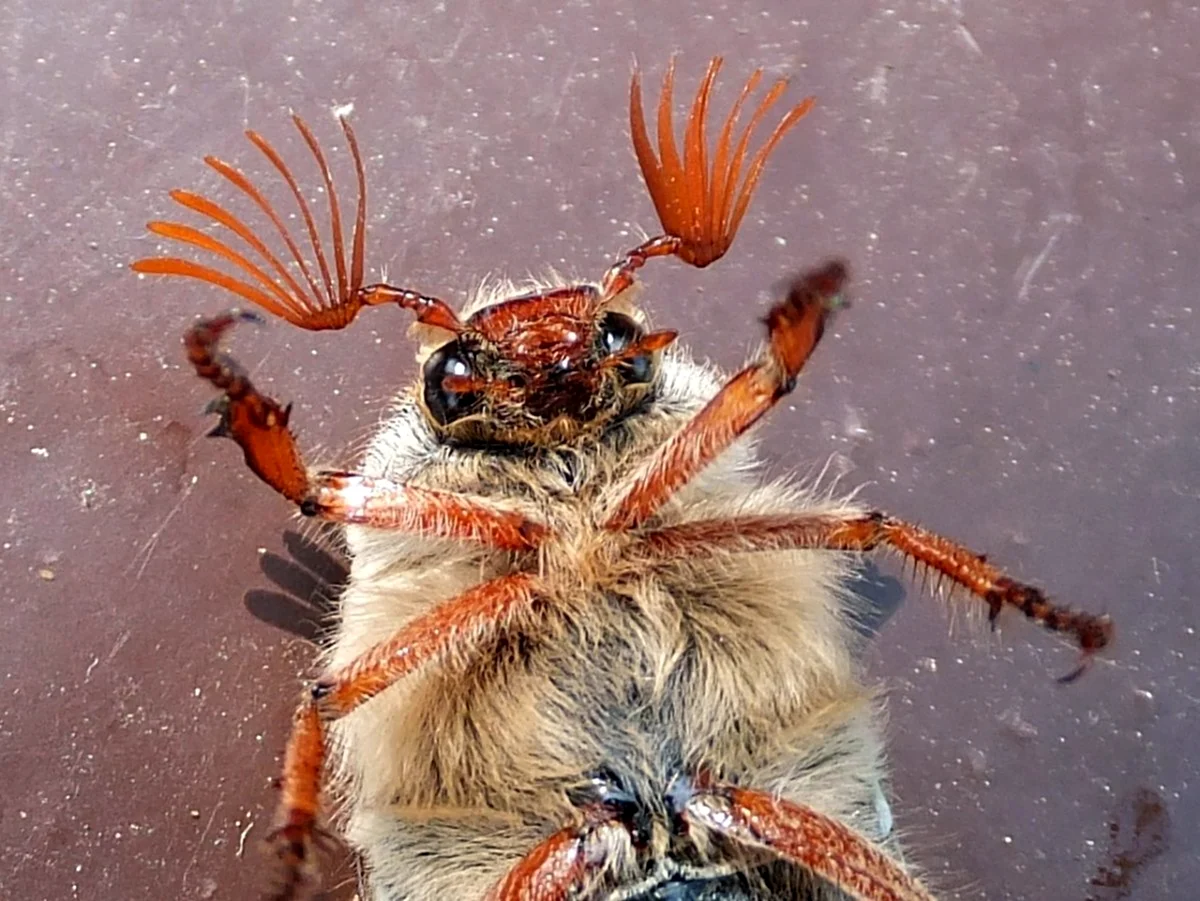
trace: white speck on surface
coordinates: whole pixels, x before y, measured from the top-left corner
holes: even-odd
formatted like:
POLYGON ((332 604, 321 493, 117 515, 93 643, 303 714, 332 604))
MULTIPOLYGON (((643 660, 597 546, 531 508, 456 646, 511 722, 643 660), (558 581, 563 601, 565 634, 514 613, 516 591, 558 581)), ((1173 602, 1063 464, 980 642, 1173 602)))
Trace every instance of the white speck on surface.
POLYGON ((878 65, 875 69, 874 73, 868 81, 868 95, 871 101, 880 105, 885 105, 887 101, 888 91, 888 67, 883 65, 878 65))
POLYGON ((846 437, 852 439, 868 438, 871 434, 860 411, 853 407, 847 405, 843 422, 843 432, 846 437))

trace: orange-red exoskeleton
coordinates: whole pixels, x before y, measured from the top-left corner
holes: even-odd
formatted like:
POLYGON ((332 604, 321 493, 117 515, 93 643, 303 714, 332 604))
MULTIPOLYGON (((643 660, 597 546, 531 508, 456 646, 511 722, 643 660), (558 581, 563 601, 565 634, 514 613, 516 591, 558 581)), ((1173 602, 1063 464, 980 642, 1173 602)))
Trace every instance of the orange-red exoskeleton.
POLYGON ((135 270, 208 281, 304 329, 343 328, 366 307, 393 304, 415 315, 422 375, 402 392, 353 471, 314 470, 305 464, 288 425, 290 409, 261 394, 218 344, 245 313, 232 312, 196 323, 185 338, 190 363, 221 392, 217 432, 238 442, 252 470, 306 515, 342 525, 352 565, 323 667, 297 711, 286 753, 278 828, 272 836, 276 899, 298 898, 312 885, 323 799, 332 800, 342 832, 363 861, 369 901, 617 899, 834 899, 928 901, 932 896, 905 860, 890 826, 878 701, 859 668, 850 573, 862 552, 888 548, 965 590, 995 618, 1006 606, 1077 642, 1085 663, 1111 640, 1109 619, 1063 608, 953 541, 811 486, 764 482, 745 434, 794 384, 846 287, 847 267, 833 260, 793 278, 767 313, 763 350, 730 379, 691 359, 670 330, 652 329, 636 301, 637 273, 651 258, 672 256, 703 268, 729 249, 772 149, 810 109, 811 99, 793 106, 753 154, 749 142, 786 87, 776 82, 738 126, 762 73, 750 77, 713 142, 708 137, 708 106, 721 61, 715 58, 698 88, 679 150, 672 120, 673 64, 666 72, 652 142, 635 70, 630 97, 633 146, 663 232, 623 255, 596 284, 489 285, 457 312, 439 299, 386 284, 364 285, 365 174, 354 131, 340 121, 356 167, 358 200, 348 244, 328 161, 304 121, 294 120, 317 163, 330 204, 332 253, 327 253, 298 183, 273 146, 253 131, 247 135, 286 182, 301 212, 315 268, 271 204, 239 170, 213 157, 206 161, 245 194, 273 225, 294 263, 286 265, 242 220, 207 198, 180 189, 171 197, 238 237, 251 254, 182 223, 152 222, 151 232, 220 257, 234 274, 175 257, 138 260, 135 270))

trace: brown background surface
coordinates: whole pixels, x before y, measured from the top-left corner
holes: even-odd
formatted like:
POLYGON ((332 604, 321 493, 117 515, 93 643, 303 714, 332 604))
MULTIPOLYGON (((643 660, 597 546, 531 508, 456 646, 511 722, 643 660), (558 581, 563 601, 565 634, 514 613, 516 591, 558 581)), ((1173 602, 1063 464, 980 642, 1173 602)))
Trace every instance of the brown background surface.
MULTIPOLYGON (((248 898, 258 884, 253 844, 267 832, 279 751, 310 646, 298 637, 323 562, 301 548, 297 565, 284 540, 290 509, 242 469, 233 445, 201 441, 209 392, 184 366, 177 338, 193 316, 229 303, 215 288, 135 279, 126 261, 157 251, 142 222, 170 211, 166 190, 183 185, 234 197, 199 160, 211 152, 263 171, 240 130, 258 127, 299 161, 286 110, 305 113, 329 147, 339 143, 329 109, 351 102, 373 185, 369 272, 456 300, 486 272, 521 275, 550 266, 593 278, 654 219, 628 147, 625 90, 634 55, 656 76, 673 50, 688 94, 711 53, 728 55, 720 109, 753 65, 794 76, 793 97, 815 92, 821 103, 778 152, 731 256, 703 274, 665 263, 646 273, 651 311, 703 354, 732 367, 757 338, 766 289, 784 274, 832 252, 854 261, 856 301, 762 434, 776 471, 833 461, 874 503, 961 538, 1066 600, 1114 614, 1120 637, 1110 659, 1068 690, 1051 679, 1073 665, 1071 651, 1015 619, 997 636, 948 628, 945 615, 916 592, 884 629, 869 662, 890 693, 898 822, 947 899, 1194 899, 1199 878, 1200 791, 1194 750, 1200 735, 1195 539, 1200 510, 1200 343, 1197 339, 1200 11, 1184 1, 980 2, 525 3, 7 2, 0 6, 0 546, 0 884, 12 899, 248 898), (1113 855, 1109 823, 1119 824, 1116 851, 1134 862, 1125 889, 1088 884, 1113 855)), ((385 397, 414 374, 402 314, 373 312, 345 333, 312 336, 277 323, 239 338, 241 356, 271 392, 295 400, 302 442, 342 461, 376 420, 385 397)))

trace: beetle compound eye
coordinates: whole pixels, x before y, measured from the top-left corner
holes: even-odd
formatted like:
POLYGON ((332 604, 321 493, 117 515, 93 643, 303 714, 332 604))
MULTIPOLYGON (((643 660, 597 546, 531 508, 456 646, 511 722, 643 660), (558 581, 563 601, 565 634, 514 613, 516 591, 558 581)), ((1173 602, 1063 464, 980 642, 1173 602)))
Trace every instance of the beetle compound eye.
POLYGON ((626 349, 642 337, 645 333, 631 317, 619 313, 611 312, 604 315, 600 323, 598 338, 602 352, 608 355, 617 354, 626 349))
POLYGON ((436 422, 441 425, 447 425, 478 408, 481 397, 476 391, 456 391, 446 383, 448 379, 473 377, 473 371, 459 343, 454 341, 435 351, 425 363, 423 371, 423 395, 425 407, 436 422))
MULTIPOLYGON (((600 322, 598 340, 602 353, 607 356, 621 354, 645 337, 645 331, 630 317, 619 313, 611 312, 606 314, 600 322)), ((653 374, 653 356, 647 352, 628 356, 619 363, 618 370, 628 384, 643 384, 651 381, 653 374)))

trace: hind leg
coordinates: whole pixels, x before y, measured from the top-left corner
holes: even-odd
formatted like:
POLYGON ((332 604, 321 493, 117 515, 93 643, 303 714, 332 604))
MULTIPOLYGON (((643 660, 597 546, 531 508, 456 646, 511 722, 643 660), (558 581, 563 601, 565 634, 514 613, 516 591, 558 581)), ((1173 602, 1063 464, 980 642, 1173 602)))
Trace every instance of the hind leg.
POLYGON ((748 848, 761 848, 801 867, 856 901, 936 901, 930 891, 877 846, 851 829, 809 807, 762 792, 701 779, 694 783, 683 781, 671 795, 677 814, 688 829, 698 828, 748 848))

